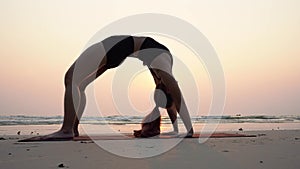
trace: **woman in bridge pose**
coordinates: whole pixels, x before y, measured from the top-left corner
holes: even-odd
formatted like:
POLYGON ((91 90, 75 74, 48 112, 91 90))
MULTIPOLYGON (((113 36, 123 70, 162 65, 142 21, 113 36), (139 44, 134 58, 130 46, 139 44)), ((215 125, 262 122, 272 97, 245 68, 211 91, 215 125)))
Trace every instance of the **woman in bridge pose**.
POLYGON ((133 134, 137 137, 151 137, 160 134, 160 113, 158 109, 159 107, 166 108, 174 129, 173 133, 178 133, 177 116, 177 112, 178 112, 187 130, 187 134, 186 137, 192 137, 193 133, 193 128, 191 123, 190 116, 177 82, 172 74, 173 58, 168 48, 149 37, 123 36, 111 36, 98 43, 95 44, 86 49, 68 70, 65 75, 64 117, 62 126, 60 130, 54 133, 48 135, 32 138, 32 140, 66 140, 73 139, 73 137, 79 136, 78 127, 86 102, 85 90, 88 85, 107 70, 118 67, 127 57, 134 57, 140 59, 149 69, 154 79, 156 86, 154 97, 156 105, 152 112, 144 118, 141 130, 135 130, 133 134))

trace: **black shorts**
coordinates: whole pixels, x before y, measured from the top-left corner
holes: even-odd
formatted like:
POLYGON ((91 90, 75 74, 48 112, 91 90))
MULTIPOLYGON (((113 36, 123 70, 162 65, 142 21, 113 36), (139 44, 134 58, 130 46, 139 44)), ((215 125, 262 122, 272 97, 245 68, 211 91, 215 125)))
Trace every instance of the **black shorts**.
MULTIPOLYGON (((114 68, 118 66, 129 56, 134 52, 134 40, 132 36, 112 36, 102 41, 104 47, 106 51, 106 55, 107 59, 106 64, 106 68, 111 69, 109 68, 114 68)), ((153 38, 147 37, 146 37, 139 50, 140 51, 144 50, 145 49, 161 49, 159 50, 152 50, 150 53, 152 54, 147 53, 147 55, 143 54, 138 55, 137 57, 144 62, 145 65, 150 65, 151 62, 159 55, 165 52, 169 52, 168 48, 154 40, 153 38)))

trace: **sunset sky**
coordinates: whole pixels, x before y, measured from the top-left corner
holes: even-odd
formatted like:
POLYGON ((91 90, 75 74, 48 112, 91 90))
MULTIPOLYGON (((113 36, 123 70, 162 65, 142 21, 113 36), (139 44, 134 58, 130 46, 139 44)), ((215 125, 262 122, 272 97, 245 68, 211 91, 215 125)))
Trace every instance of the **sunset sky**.
MULTIPOLYGON (((226 82, 226 98, 224 114, 229 115, 241 114, 246 115, 300 115, 300 9, 300 0, 260 0, 180 1, 133 1, 129 4, 122 1, 76 1, 46 0, 42 1, 34 0, 21 1, 13 0, 0 0, 0 74, 1 80, 0 87, 0 115, 34 115, 47 116, 63 114, 64 73, 80 54, 91 37, 103 27, 114 21, 127 16, 144 13, 159 13, 171 15, 182 19, 194 25, 208 39, 218 55, 223 68, 226 82)), ((200 62, 195 66, 191 60, 183 60, 194 55, 188 48, 172 39, 153 34, 154 38, 169 47, 172 53, 189 67, 193 74, 199 90, 199 99, 187 99, 188 105, 198 105, 200 109, 191 111, 192 116, 199 115, 206 115, 208 111, 212 92, 210 81, 204 65, 200 62)), ((143 71, 134 77, 128 89, 128 95, 136 109, 143 115, 150 111, 153 104, 151 93, 154 87, 154 83, 148 71, 143 71)), ((114 106, 110 86, 116 70, 110 70, 97 80, 94 85, 96 101, 105 115, 119 114, 114 106)), ((184 84, 184 78, 180 78, 179 69, 175 63, 174 74, 182 87, 184 95, 188 98, 198 97, 195 91, 189 91, 189 84, 184 84)), ((125 70, 127 66, 139 66, 143 68, 142 62, 129 58, 121 67, 125 70)), ((87 110, 86 115, 98 115, 97 111, 93 112, 87 110)))

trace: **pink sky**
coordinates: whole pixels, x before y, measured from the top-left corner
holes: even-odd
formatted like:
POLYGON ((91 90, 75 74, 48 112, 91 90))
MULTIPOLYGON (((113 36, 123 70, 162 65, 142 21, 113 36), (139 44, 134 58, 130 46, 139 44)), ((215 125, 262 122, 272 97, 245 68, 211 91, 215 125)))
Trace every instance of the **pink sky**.
MULTIPOLYGON (((169 14, 184 19, 197 27, 208 39, 214 47, 222 64, 225 76, 227 93, 224 113, 231 115, 239 113, 244 115, 255 114, 300 114, 300 65, 300 14, 299 9, 300 1, 295 0, 279 1, 274 0, 258 1, 222 1, 214 2, 190 1, 174 3, 172 7, 167 6, 171 2, 161 2, 159 7, 155 2, 142 3, 138 1, 131 5, 113 2, 101 3, 93 0, 88 3, 82 3, 70 1, 43 1, 45 2, 25 1, 0 1, 0 19, 1 23, 0 36, 0 67, 1 85, 0 94, 1 98, 0 107, 0 115, 14 115, 18 114, 35 115, 62 115, 63 105, 63 81, 64 73, 80 54, 88 40, 101 28, 113 21, 129 15, 148 12, 169 14)), ((147 111, 151 106, 151 92, 154 86, 149 75, 145 74, 138 76, 131 84, 136 87, 138 92, 130 90, 129 96, 136 107, 142 111, 147 111)), ((208 76, 202 64, 198 64, 192 69, 195 75, 200 95, 200 103, 191 102, 188 104, 198 104, 201 112, 191 112, 192 115, 205 115, 208 110, 211 99, 211 88, 208 76)), ((108 115, 117 114, 112 104, 110 88, 113 70, 96 81, 95 88, 98 104, 103 105, 101 109, 108 115)), ((180 60, 193 53, 176 42, 157 36, 157 40, 162 42, 171 49, 180 60)), ((185 60, 188 66, 193 67, 193 61, 185 60)), ((131 64, 129 59, 123 66, 131 64)), ((88 112, 93 116, 98 113, 88 112)), ((186 90, 187 95, 193 92, 186 90)))

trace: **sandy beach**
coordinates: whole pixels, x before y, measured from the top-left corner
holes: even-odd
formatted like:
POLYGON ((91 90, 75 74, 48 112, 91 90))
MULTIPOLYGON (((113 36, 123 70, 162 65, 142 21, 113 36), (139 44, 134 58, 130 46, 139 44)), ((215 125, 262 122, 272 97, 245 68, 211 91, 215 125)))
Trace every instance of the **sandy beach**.
MULTIPOLYGON (((245 134, 254 134, 258 137, 228 138, 214 138, 208 139, 204 144, 199 144, 198 139, 185 139, 170 150, 159 155, 147 158, 131 158, 119 156, 100 148, 99 144, 92 141, 73 141, 51 142, 36 142, 26 143, 16 142, 20 139, 27 138, 31 136, 11 136, 13 135, 0 136, 0 169, 18 169, 41 168, 45 169, 62 168, 78 169, 87 168, 101 168, 105 169, 130 168, 156 168, 205 168, 209 169, 218 168, 238 168, 254 169, 258 168, 273 169, 295 169, 300 167, 300 130, 275 130, 273 131, 260 131, 242 132, 245 134)), ((152 152, 159 151, 161 146, 159 141, 154 141, 159 139, 151 139, 156 143, 149 146, 147 141, 148 139, 135 139, 133 140, 113 140, 109 142, 125 147, 126 153, 132 151, 147 151, 147 149, 152 152)), ((172 143, 173 139, 165 139, 163 144, 172 143)))

